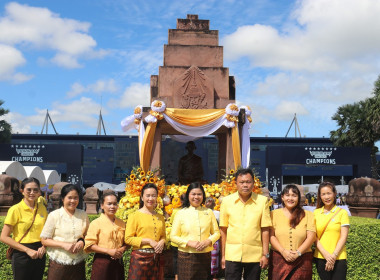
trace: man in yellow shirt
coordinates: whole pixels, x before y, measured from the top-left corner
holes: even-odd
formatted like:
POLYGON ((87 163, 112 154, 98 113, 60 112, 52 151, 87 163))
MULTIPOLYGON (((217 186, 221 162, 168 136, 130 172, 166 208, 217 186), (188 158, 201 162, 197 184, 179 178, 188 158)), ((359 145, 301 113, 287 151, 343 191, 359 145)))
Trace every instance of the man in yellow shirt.
POLYGON ((248 169, 241 169, 236 172, 237 192, 224 198, 221 205, 220 218, 221 245, 222 253, 221 265, 225 270, 225 280, 240 280, 244 270, 244 278, 249 280, 260 279, 261 269, 267 268, 269 255, 269 227, 272 225, 269 210, 268 201, 266 197, 252 192, 254 185, 254 176, 252 170, 248 169))

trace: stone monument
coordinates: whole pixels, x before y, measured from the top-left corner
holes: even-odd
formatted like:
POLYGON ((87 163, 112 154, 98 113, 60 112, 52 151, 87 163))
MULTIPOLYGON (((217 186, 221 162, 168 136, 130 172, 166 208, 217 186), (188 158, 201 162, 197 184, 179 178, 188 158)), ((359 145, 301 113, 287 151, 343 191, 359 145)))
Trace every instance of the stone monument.
POLYGON ((22 197, 22 195, 19 191, 19 181, 15 178, 8 175, 4 174, 0 175, 0 215, 4 217, 7 213, 9 208, 13 205, 21 201, 22 197))
POLYGON ((61 192, 62 188, 66 185, 70 183, 66 182, 58 182, 60 183, 56 183, 53 187, 53 193, 49 196, 49 200, 51 201, 52 206, 52 210, 56 210, 56 209, 60 208, 61 192))
MULTIPOLYGON (((218 30, 210 30, 209 20, 198 19, 198 15, 187 15, 187 19, 177 19, 177 29, 169 29, 168 44, 164 45, 164 51, 163 66, 159 66, 159 75, 151 75, 150 86, 151 103, 154 100, 160 100, 165 102, 167 108, 196 109, 223 109, 230 103, 235 103, 235 81, 233 76, 229 76, 229 69, 223 66, 223 47, 218 45, 219 37, 218 30)), ((234 168, 231 138, 231 130, 222 126, 215 134, 219 141, 219 171, 234 168)), ((151 168, 153 169, 161 166, 161 143, 162 135, 171 135, 180 134, 163 120, 157 124, 151 158, 151 168)), ((144 108, 144 113, 146 116, 150 108, 144 108)))
POLYGON ((380 205, 380 182, 372 178, 357 178, 349 181, 349 192, 346 196, 346 202, 349 206, 350 211, 353 216, 359 216, 363 217, 376 218, 379 211, 380 205))
POLYGON ((99 194, 99 190, 95 187, 94 186, 86 189, 86 192, 83 198, 84 198, 86 213, 89 214, 98 214, 98 208, 99 194))

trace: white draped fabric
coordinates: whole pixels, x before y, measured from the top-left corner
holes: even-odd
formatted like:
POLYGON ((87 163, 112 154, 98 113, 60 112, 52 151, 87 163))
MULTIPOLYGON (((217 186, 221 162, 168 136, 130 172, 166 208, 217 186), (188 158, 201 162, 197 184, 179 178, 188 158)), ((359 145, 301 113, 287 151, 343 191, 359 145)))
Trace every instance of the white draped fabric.
MULTIPOLYGON (((172 118, 165 113, 165 105, 163 101, 158 103, 162 106, 158 108, 154 107, 155 102, 152 102, 152 106, 153 114, 150 113, 144 120, 148 123, 153 123, 157 122, 158 112, 165 119, 167 123, 171 125, 174 129, 184 135, 172 135, 171 138, 177 141, 184 142, 191 141, 195 139, 210 135, 217 131, 221 126, 225 126, 232 129, 236 125, 235 121, 231 121, 230 115, 237 117, 239 110, 231 111, 230 108, 230 103, 226 108, 226 113, 212 121, 203 125, 197 126, 192 126, 181 123, 172 118)), ((250 164, 250 140, 249 136, 250 120, 246 116, 246 121, 242 128, 241 151, 240 157, 241 159, 241 164, 243 168, 248 168, 250 164)), ((141 114, 139 115, 135 114, 124 119, 121 123, 121 125, 124 132, 132 128, 135 123, 134 122, 137 116, 141 124, 137 127, 139 132, 139 147, 140 165, 143 156, 142 147, 144 146, 145 128, 141 119, 141 114)), ((240 145, 237 137, 237 145, 240 145)), ((239 148, 235 150, 241 150, 239 148)))
POLYGON ((215 121, 202 126, 196 126, 198 127, 184 125, 173 120, 168 116, 164 113, 163 115, 165 119, 173 128, 179 132, 189 136, 196 137, 202 137, 207 136, 211 134, 217 130, 223 125, 228 122, 226 121, 225 115, 215 121))
POLYGON ((242 152, 242 158, 241 163, 243 168, 248 168, 250 165, 250 138, 249 133, 250 123, 248 119, 246 118, 245 124, 243 125, 242 130, 242 149, 241 154, 242 152))

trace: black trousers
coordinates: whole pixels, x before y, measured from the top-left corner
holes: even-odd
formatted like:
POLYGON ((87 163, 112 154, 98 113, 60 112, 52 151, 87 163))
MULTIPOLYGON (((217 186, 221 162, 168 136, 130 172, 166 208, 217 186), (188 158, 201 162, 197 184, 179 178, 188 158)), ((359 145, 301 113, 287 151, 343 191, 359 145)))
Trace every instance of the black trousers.
POLYGON ((321 280, 346 280, 347 268, 347 261, 345 260, 336 260, 335 262, 334 269, 331 271, 327 271, 325 270, 326 260, 324 259, 315 258, 316 268, 317 266, 317 271, 321 280))
POLYGON ((225 264, 225 279, 228 280, 242 280, 242 275, 244 280, 259 280, 260 278, 261 270, 260 263, 246 263, 238 262, 226 261, 225 264))
MULTIPOLYGON (((42 259, 31 259, 26 253, 16 250, 14 250, 12 257, 12 264, 13 276, 14 280, 42 280, 45 267, 46 257, 46 253, 42 259)), ((42 245, 40 241, 35 243, 22 243, 22 245, 34 250, 38 250, 42 245)))

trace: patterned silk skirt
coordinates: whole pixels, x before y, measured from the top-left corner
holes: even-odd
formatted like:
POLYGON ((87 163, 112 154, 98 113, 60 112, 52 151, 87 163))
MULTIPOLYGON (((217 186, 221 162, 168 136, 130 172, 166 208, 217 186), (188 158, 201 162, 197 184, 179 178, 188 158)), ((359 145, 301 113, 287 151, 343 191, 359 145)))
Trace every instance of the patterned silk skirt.
POLYGON ((211 252, 205 253, 189 253, 178 251, 178 279, 183 280, 200 280, 207 279, 211 273, 211 252))
POLYGON ((217 275, 219 271, 219 255, 220 251, 219 244, 219 240, 215 242, 213 246, 213 250, 211 252, 211 275, 217 275))
POLYGON ((306 280, 312 280, 312 264, 313 256, 312 252, 304 253, 301 257, 297 258, 294 262, 287 262, 282 256, 279 252, 271 250, 270 254, 269 269, 269 280, 300 280, 298 279, 306 280))
POLYGON ((133 250, 131 254, 130 264, 128 276, 128 280, 164 280, 164 259, 161 254, 151 253, 139 252, 139 250, 133 250))

